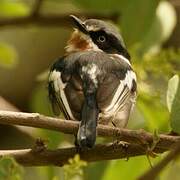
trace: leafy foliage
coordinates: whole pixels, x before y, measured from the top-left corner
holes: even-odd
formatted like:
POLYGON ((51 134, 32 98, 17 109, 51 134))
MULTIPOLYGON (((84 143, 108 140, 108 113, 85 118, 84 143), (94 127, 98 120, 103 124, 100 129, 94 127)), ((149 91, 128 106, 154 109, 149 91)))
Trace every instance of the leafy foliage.
MULTIPOLYGON (((149 26, 147 23, 146 29, 147 27, 147 32, 143 37, 141 33, 140 35, 141 37, 138 50, 139 54, 144 55, 144 53, 155 53, 159 52, 160 49, 162 44, 163 43, 168 39, 172 32, 176 24, 176 15, 174 9, 171 4, 166 1, 161 1, 158 5, 154 15, 151 18, 153 17, 152 22, 149 26)), ((142 33, 144 33, 143 30, 142 33)))
POLYGON ((170 112, 171 112, 174 100, 175 100, 175 97, 178 91, 179 80, 179 76, 177 75, 175 75, 169 80, 168 84, 167 97, 167 105, 170 112))
POLYGON ((13 158, 9 157, 4 157, 0 159, 0 179, 3 180, 22 180, 23 178, 23 171, 22 167, 21 167, 17 164, 13 158))
POLYGON ((4 17, 13 16, 24 16, 29 14, 30 13, 30 9, 28 7, 23 1, 16 0, 12 1, 2 0, 0 2, 0 16, 6 16, 4 17))
POLYGON ((112 180, 126 179, 131 180, 137 179, 137 178, 142 172, 142 168, 144 171, 149 168, 149 165, 147 159, 143 157, 135 157, 137 158, 132 158, 127 161, 124 160, 120 161, 112 161, 109 165, 109 166, 103 176, 102 180, 107 180, 114 179, 112 180), (137 165, 138 162, 138 167, 137 165))
POLYGON ((180 79, 178 75, 173 76, 170 80, 169 79, 167 94, 167 104, 168 108, 171 113, 170 117, 172 130, 175 132, 180 133, 180 79))
POLYGON ((4 43, 0 43, 0 66, 7 67, 5 68, 10 68, 14 67, 17 63, 18 59, 18 56, 14 48, 9 45, 4 43))
POLYGON ((75 156, 75 157, 71 159, 69 159, 69 164, 68 164, 63 167, 64 171, 64 180, 81 180, 83 177, 83 172, 82 168, 86 166, 88 164, 84 161, 80 160, 80 158, 78 154, 76 155, 75 156))

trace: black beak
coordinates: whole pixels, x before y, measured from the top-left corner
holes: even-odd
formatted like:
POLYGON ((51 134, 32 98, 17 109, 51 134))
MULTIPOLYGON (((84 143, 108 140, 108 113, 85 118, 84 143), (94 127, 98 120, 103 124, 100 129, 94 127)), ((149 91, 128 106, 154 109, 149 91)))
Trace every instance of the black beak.
POLYGON ((72 19, 74 23, 80 31, 86 34, 88 34, 88 33, 87 29, 85 25, 80 19, 73 15, 70 15, 70 16, 72 19))

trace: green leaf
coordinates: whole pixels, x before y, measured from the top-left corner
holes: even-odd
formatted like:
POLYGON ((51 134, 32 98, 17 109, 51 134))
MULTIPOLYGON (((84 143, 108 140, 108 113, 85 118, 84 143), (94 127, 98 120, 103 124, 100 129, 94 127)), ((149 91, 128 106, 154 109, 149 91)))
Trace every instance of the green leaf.
POLYGON ((0 16, 24 16, 29 15, 30 11, 30 9, 27 5, 27 4, 24 3, 19 1, 16 1, 12 2, 14 1, 1 0, 0 3, 0 16))
POLYGON ((173 104, 173 100, 174 102, 175 98, 178 88, 180 82, 179 77, 178 75, 174 75, 169 81, 168 83, 167 98, 167 105, 169 112, 171 112, 172 106, 173 104))
POLYGON ((139 46, 140 52, 140 54, 149 53, 157 53, 160 49, 162 44, 169 38, 172 33, 174 28, 175 28, 176 22, 176 15, 174 7, 168 2, 166 1, 161 1, 158 6, 156 12, 156 16, 154 16, 153 22, 150 27, 149 25, 148 28, 148 33, 144 36, 143 36, 140 47, 139 46))
POLYGON ((4 157, 0 159, 0 179, 3 180, 22 180, 23 171, 22 167, 18 165, 14 159, 10 157, 4 157))
POLYGON ((127 161, 123 160, 111 161, 111 162, 107 168, 102 179, 103 180, 118 180, 122 179, 123 180, 127 179, 129 180, 133 180, 137 179, 137 177, 141 175, 143 172, 149 168, 149 165, 147 160, 145 156, 143 157, 139 157, 131 158, 127 161))
POLYGON ((116 0, 105 0, 107 1, 101 0, 74 0, 73 3, 81 7, 82 8, 83 8, 87 11, 89 11, 93 13, 108 13, 117 12, 115 11, 119 12, 120 8, 125 5, 122 4, 126 1, 122 0, 124 1, 120 0, 122 1, 116 0))
POLYGON ((78 179, 79 180, 83 179, 83 170, 82 168, 88 165, 87 164, 85 161, 81 160, 79 154, 77 154, 73 157, 75 158, 70 158, 69 160, 69 164, 67 164, 63 166, 64 174, 64 179, 67 180, 74 180, 78 179))
POLYGON ((8 68, 12 68, 13 67, 17 64, 18 60, 18 56, 16 51, 13 47, 9 45, 4 43, 0 43, 0 66, 8 68))
POLYGON ((121 7, 121 12, 120 27, 122 31, 123 36, 128 47, 135 45, 143 40, 144 36, 145 38, 149 32, 150 27, 152 26, 156 13, 156 9, 158 5, 159 1, 160 0, 137 0, 129 1, 125 0, 126 4, 124 2, 124 6, 121 7))
POLYGON ((161 99, 157 96, 153 96, 149 94, 143 94, 141 93, 138 98, 137 101, 137 106, 140 111, 142 114, 145 120, 146 125, 145 128, 149 131, 154 132, 155 128, 156 129, 159 131, 167 132, 169 130, 168 123, 168 113, 166 109, 166 106, 159 102, 161 99))
POLYGON ((170 122, 173 131, 179 133, 180 133, 180 82, 179 77, 180 76, 176 75, 174 77, 170 79, 168 85, 167 98, 167 102, 168 108, 170 111, 171 112, 170 116, 170 120, 171 124, 170 122))
POLYGON ((177 21, 176 14, 175 10, 172 4, 166 1, 161 1, 158 7, 157 12, 157 17, 160 19, 161 23, 161 30, 162 28, 161 34, 162 32, 161 37, 163 39, 161 39, 163 42, 167 40, 170 36, 171 35, 173 30, 176 25, 177 21), (167 13, 164 13, 165 12, 167 13))
MULTIPOLYGON (((149 169, 151 168, 147 159, 146 156, 138 156, 134 157, 131 157, 128 161, 122 160, 118 160, 112 161, 107 165, 109 165, 106 170, 102 179, 100 180, 134 180, 138 179, 141 175, 149 169)), ((165 153, 160 155, 155 158, 151 158, 152 165, 154 166, 154 164, 155 164, 162 160, 166 154, 165 153)), ((167 178, 167 176, 164 176, 164 175, 167 170, 167 166, 166 169, 162 171, 159 177, 162 179, 160 180, 167 180, 172 178, 170 178, 172 175, 167 178), (162 175, 163 173, 163 177, 162 175), (164 178, 161 178, 162 177, 164 178)), ((171 165, 168 166, 171 167, 171 165)))

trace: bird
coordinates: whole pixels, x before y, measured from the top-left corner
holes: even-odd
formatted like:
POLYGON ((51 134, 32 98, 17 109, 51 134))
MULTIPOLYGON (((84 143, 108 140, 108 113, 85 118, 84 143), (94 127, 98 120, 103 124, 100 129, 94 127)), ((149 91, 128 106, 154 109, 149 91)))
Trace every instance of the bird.
POLYGON ((75 145, 80 148, 93 148, 96 142, 97 130, 97 124, 109 125, 114 127, 121 128, 126 127, 131 112, 136 101, 137 91, 136 73, 134 71, 131 64, 131 58, 120 33, 118 29, 114 24, 97 19, 90 19, 82 20, 74 15, 70 15, 71 20, 74 27, 72 34, 67 42, 65 49, 65 54, 57 59, 53 64, 50 69, 48 81, 48 88, 49 98, 55 115, 58 115, 62 112, 66 120, 73 120, 80 121, 78 131, 76 136, 75 145))

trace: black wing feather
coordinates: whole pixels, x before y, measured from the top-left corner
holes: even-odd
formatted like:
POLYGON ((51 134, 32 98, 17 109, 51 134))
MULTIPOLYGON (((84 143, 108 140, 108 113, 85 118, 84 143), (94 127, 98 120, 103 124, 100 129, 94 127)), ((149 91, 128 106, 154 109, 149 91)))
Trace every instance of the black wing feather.
MULTIPOLYGON (((49 97, 51 104, 53 112, 55 115, 59 116, 61 112, 62 112, 66 119, 70 119, 70 117, 65 107, 62 99, 60 95, 60 91, 56 91, 54 86, 54 82, 51 80, 51 76, 54 70, 55 71, 61 72, 64 68, 64 58, 61 58, 59 59, 55 62, 51 68, 49 76, 48 89, 49 97)), ((60 76, 59 78, 61 78, 60 76)))
POLYGON ((58 92, 55 91, 54 84, 51 80, 48 84, 49 99, 50 99, 51 104, 53 112, 56 116, 59 116, 61 112, 62 112, 66 119, 70 119, 70 117, 67 112, 65 107, 60 96, 58 92))

